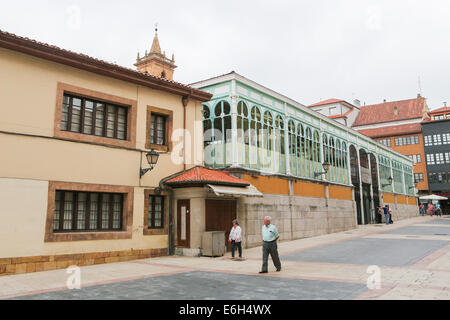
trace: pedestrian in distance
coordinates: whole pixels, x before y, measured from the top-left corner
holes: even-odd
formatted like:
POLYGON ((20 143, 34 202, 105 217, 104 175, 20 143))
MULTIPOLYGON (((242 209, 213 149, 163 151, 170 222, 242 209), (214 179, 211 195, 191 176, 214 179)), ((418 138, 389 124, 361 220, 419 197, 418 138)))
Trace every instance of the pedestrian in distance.
POLYGON ((229 242, 231 246, 232 254, 232 259, 235 259, 235 252, 237 247, 239 255, 239 260, 243 259, 242 258, 242 231, 237 220, 233 220, 232 222, 233 226, 230 232, 229 238, 229 242))
POLYGON ((425 216, 425 207, 423 203, 421 203, 419 208, 420 210, 420 214, 421 216, 425 216))
POLYGON ((278 273, 281 271, 281 263, 279 257, 277 245, 277 241, 279 240, 279 234, 276 226, 271 224, 271 217, 268 216, 264 218, 264 224, 262 227, 262 237, 263 241, 262 245, 263 257, 263 262, 261 271, 259 273, 261 274, 268 273, 268 257, 270 253, 270 255, 278 273))
POLYGON ((389 225, 390 223, 389 210, 389 206, 387 205, 386 204, 384 208, 383 206, 383 210, 385 217, 385 221, 386 225, 389 225))
POLYGON ((440 203, 437 203, 436 206, 436 215, 438 216, 442 216, 441 207, 440 208, 440 203))
POLYGON ((393 224, 394 222, 392 216, 392 209, 388 206, 390 205, 387 205, 388 209, 389 219, 389 224, 393 224))

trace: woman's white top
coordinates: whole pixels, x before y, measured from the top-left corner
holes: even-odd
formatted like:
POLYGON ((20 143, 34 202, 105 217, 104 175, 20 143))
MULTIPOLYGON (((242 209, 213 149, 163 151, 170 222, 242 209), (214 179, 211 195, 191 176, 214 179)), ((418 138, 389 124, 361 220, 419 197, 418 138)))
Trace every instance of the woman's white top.
POLYGON ((242 240, 242 231, 240 226, 236 226, 238 227, 232 227, 232 228, 230 232, 229 238, 230 240, 234 240, 236 242, 241 242, 242 240))

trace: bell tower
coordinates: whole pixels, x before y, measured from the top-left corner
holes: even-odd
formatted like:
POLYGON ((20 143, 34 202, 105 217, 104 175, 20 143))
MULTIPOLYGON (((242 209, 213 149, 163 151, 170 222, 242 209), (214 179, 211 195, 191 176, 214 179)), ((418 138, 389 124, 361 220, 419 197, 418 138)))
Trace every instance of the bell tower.
POLYGON ((137 61, 135 65, 139 72, 147 73, 157 77, 164 78, 169 80, 173 80, 173 75, 175 67, 176 69, 174 54, 172 54, 172 58, 170 59, 166 57, 165 51, 162 53, 159 41, 158 34, 158 30, 157 25, 155 29, 155 34, 150 52, 149 53, 146 51, 144 56, 140 58, 140 54, 138 52, 137 61))

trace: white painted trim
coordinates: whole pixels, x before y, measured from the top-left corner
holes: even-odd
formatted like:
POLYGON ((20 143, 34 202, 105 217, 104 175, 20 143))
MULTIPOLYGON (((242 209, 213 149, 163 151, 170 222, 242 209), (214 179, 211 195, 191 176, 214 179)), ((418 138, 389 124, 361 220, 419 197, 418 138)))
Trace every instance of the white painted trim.
POLYGON ((366 136, 360 133, 353 128, 349 128, 346 126, 317 112, 316 112, 294 100, 276 92, 238 74, 234 72, 209 79, 193 83, 188 86, 198 89, 228 81, 236 80, 246 85, 278 99, 284 102, 296 107, 306 113, 335 126, 348 133, 351 133, 359 139, 367 143, 378 145, 378 147, 388 153, 394 154, 404 160, 411 161, 408 157, 394 150, 389 148, 366 136))

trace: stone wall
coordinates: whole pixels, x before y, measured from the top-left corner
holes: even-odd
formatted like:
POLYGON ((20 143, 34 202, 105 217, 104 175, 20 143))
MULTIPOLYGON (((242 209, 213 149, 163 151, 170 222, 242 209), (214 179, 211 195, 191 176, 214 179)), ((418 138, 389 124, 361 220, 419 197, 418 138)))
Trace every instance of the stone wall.
POLYGON ((37 272, 67 268, 74 265, 81 267, 83 266, 118 262, 142 259, 153 257, 167 256, 167 251, 166 247, 161 249, 130 250, 106 252, 88 253, 74 254, 42 256, 7 258, 0 258, 0 276, 25 273, 37 272))
MULTIPOLYGON (((418 217, 420 214, 419 209, 416 205, 398 204, 391 204, 387 203, 392 210, 392 216, 394 223, 397 221, 418 217)), ((383 222, 385 221, 384 216, 383 214, 383 222)))
POLYGON ((355 204, 353 200, 347 200, 329 199, 328 201, 324 198, 317 198, 297 196, 275 195, 265 194, 263 198, 243 198, 238 201, 238 217, 244 234, 243 241, 244 248, 248 248, 259 246, 262 240, 261 235, 261 228, 263 224, 263 220, 265 216, 271 216, 273 224, 277 226, 280 236, 281 241, 305 238, 354 229, 357 227, 356 223, 355 204))

